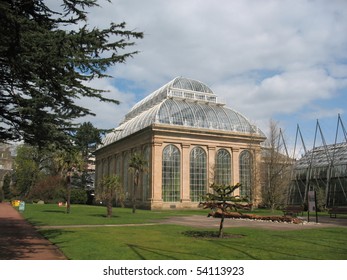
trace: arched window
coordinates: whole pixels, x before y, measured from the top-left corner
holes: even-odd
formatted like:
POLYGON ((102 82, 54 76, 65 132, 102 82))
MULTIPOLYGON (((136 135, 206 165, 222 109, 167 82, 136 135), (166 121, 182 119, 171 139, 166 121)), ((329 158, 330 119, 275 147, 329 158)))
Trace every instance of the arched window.
POLYGON ((168 202, 175 202, 180 200, 180 152, 178 148, 173 145, 169 145, 164 148, 163 152, 162 165, 162 197, 163 201, 168 202))
POLYGON ((191 201, 201 201, 201 196, 206 194, 207 186, 207 175, 206 158, 206 154, 203 149, 199 147, 195 147, 190 154, 190 197, 191 201))
POLYGON ((241 185, 240 190, 240 195, 249 199, 251 199, 252 191, 251 193, 252 179, 252 171, 253 161, 251 153, 249 151, 245 150, 245 151, 241 152, 239 160, 240 166, 239 170, 240 172, 240 181, 241 185))
POLYGON ((215 173, 215 183, 219 185, 227 185, 231 184, 231 156, 229 152, 225 149, 219 149, 216 156, 215 173))
POLYGON ((144 201, 147 200, 149 193, 149 184, 150 160, 150 148, 151 147, 147 146, 144 148, 143 155, 144 159, 146 162, 145 172, 142 173, 143 179, 142 177, 143 187, 143 199, 144 201))

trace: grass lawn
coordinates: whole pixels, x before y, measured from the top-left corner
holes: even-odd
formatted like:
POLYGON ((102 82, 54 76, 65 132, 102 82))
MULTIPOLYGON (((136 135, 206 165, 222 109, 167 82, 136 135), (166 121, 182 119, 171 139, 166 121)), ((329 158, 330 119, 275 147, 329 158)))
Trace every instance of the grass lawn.
MULTIPOLYGON (((130 209, 114 209, 114 217, 109 219, 105 217, 106 209, 102 207, 73 205, 71 214, 65 214, 63 209, 55 205, 27 205, 24 215, 28 220, 37 225, 112 224, 139 224, 135 226, 75 228, 43 229, 41 231, 44 236, 60 247, 69 259, 82 260, 98 260, 119 259, 128 260, 133 259, 137 260, 158 259, 163 260, 168 259, 172 260, 199 259, 224 259, 251 260, 256 259, 269 260, 322 259, 329 260, 338 259, 347 260, 347 227, 293 230, 289 231, 277 231, 249 228, 231 228, 225 229, 225 233, 235 235, 234 238, 217 239, 209 237, 197 238, 188 233, 193 231, 202 232, 207 229, 161 224, 148 226, 140 224, 171 216, 197 214, 206 215, 207 210, 173 211, 154 211, 138 210, 136 214, 132 214, 130 209)), ((209 230, 216 232, 218 228, 209 230)), ((262 209, 261 213, 266 214, 262 209)))
POLYGON ((153 222, 154 220, 163 219, 167 217, 174 216, 198 214, 205 215, 207 216, 208 211, 200 209, 194 210, 169 210, 153 211, 137 209, 135 214, 132 213, 132 209, 126 208, 113 208, 113 215, 110 219, 106 217, 106 208, 101 206, 79 205, 72 205, 70 214, 65 213, 65 207, 59 207, 55 204, 46 204, 42 205, 34 204, 26 204, 26 209, 22 215, 31 223, 37 226, 70 225, 83 225, 126 224, 137 224, 153 222))
POLYGON ((42 232, 46 237, 59 246, 69 259, 86 260, 106 260, 110 259, 137 260, 174 260, 197 259, 206 260, 211 259, 260 260, 286 260, 347 259, 347 247, 346 243, 347 229, 343 228, 309 229, 297 231, 274 231, 244 228, 228 229, 224 232, 234 234, 239 237, 222 239, 210 238, 196 238, 188 236, 184 233, 190 231, 203 230, 173 225, 159 225, 154 226, 82 228, 74 228, 43 230, 42 232))

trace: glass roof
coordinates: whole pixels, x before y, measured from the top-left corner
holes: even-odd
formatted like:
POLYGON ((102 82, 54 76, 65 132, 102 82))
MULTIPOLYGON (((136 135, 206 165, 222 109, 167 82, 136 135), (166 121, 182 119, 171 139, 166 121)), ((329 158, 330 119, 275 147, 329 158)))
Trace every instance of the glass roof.
POLYGON ((205 100, 209 102, 217 102, 216 96, 209 87, 202 83, 198 81, 181 77, 177 77, 171 81, 152 93, 142 100, 133 106, 130 111, 125 117, 125 121, 126 121, 137 115, 141 112, 146 110, 152 107, 160 102, 164 99, 168 97, 179 97, 187 99, 198 100, 205 100))
POLYGON ((264 137, 263 132, 253 125, 242 115, 234 110, 227 108, 222 104, 217 102, 217 97, 210 88, 198 81, 180 77, 178 77, 157 90, 135 105, 125 117, 124 121, 112 132, 106 135, 103 141, 103 146, 110 144, 153 124, 166 124, 174 126, 178 126, 198 128, 204 129, 257 134, 264 137))
POLYGON ((308 168, 311 162, 311 167, 328 167, 332 163, 335 165, 347 164, 347 143, 340 143, 335 145, 335 144, 324 146, 315 147, 314 149, 307 152, 302 158, 297 161, 295 165, 295 169, 299 169, 308 168))

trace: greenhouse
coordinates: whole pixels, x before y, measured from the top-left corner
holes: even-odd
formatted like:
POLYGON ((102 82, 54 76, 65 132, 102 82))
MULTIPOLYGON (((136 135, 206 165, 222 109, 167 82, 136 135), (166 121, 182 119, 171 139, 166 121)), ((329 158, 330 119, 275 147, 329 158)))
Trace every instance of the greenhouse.
POLYGON ((259 184, 258 165, 260 161, 260 145, 265 139, 263 132, 249 122, 245 116, 219 102, 217 97, 210 88, 201 82, 181 77, 177 77, 149 95, 132 107, 123 120, 112 132, 106 135, 101 146, 96 150, 96 175, 97 185, 104 176, 116 173, 121 179, 126 199, 130 201, 134 192, 133 177, 128 167, 131 157, 134 153, 141 154, 147 163, 146 171, 141 176, 141 181, 135 195, 139 205, 145 208, 187 208, 196 207, 213 182, 221 184, 231 184, 242 183, 240 194, 248 197, 254 204, 259 201, 259 184))
POLYGON ((347 206, 347 142, 316 147, 309 151, 299 160, 295 163, 293 171, 293 179, 289 195, 289 204, 305 204, 307 200, 307 191, 316 191, 318 198, 323 206, 330 208, 338 206, 347 206))

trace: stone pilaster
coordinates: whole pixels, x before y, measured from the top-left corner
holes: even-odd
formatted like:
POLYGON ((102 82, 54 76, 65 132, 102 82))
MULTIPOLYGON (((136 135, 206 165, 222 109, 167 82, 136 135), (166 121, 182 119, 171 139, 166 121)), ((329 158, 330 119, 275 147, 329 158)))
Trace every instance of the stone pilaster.
MULTIPOLYGON (((240 153, 240 149, 236 148, 232 148, 232 177, 233 185, 234 185, 240 182, 239 158, 240 153)), ((238 189, 235 191, 235 195, 239 195, 240 193, 240 189, 238 189)))
POLYGON ((215 171, 216 153, 216 147, 214 146, 208 146, 208 171, 207 169, 208 175, 207 173, 208 179, 208 187, 207 185, 208 191, 210 191, 210 189, 209 187, 214 183, 215 177, 215 171))
POLYGON ((182 153, 181 162, 181 199, 182 203, 186 202, 190 202, 190 145, 188 144, 182 144, 182 150, 181 155, 182 153))
POLYGON ((152 208, 161 208, 162 204, 162 155, 163 147, 162 142, 156 142, 152 143, 152 150, 151 148, 152 155, 151 170, 150 170, 152 178, 151 183, 151 198, 152 208))

